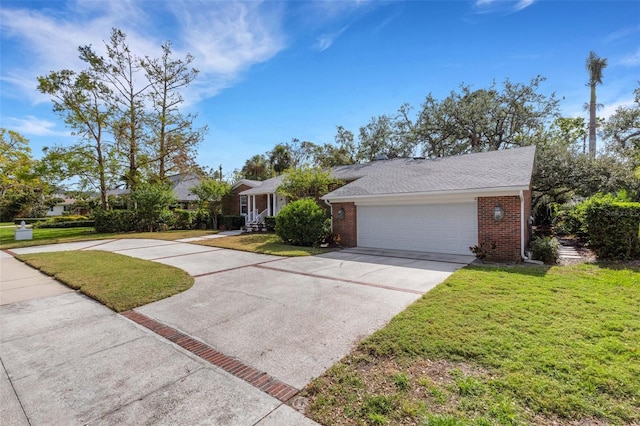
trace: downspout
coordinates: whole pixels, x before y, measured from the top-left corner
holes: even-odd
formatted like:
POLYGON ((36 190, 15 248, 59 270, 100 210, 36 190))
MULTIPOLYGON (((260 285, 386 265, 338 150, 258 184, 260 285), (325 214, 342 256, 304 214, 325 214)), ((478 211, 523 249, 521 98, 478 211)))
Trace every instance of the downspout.
POLYGON ((525 206, 524 191, 520 189, 520 195, 519 193, 521 204, 520 214, 521 218, 521 258, 525 261, 529 260, 525 253, 525 217, 524 219, 525 206))
POLYGON ((331 203, 326 199, 323 199, 324 202, 330 207, 331 223, 331 233, 333 233, 333 207, 331 203))

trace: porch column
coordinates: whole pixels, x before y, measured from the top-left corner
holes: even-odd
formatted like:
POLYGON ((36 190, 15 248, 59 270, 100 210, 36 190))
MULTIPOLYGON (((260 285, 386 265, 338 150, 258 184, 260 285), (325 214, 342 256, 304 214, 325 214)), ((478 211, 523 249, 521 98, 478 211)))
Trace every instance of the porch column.
MULTIPOLYGON (((256 207, 254 206, 256 206, 255 195, 252 195, 252 215, 256 207)), ((256 219, 255 215, 254 217, 252 217, 253 220, 257 220, 256 219)))
POLYGON ((273 211, 274 209, 273 215, 275 216, 277 213, 277 197, 275 192, 273 195, 273 211))
POLYGON ((271 216, 271 198, 270 194, 267 194, 267 216, 271 216))

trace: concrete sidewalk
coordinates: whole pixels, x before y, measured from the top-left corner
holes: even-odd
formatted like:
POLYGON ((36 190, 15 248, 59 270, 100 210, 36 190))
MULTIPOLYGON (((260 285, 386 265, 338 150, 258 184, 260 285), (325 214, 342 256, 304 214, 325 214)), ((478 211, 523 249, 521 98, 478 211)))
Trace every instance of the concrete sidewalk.
POLYGON ((75 291, 70 288, 58 282, 52 278, 25 264, 4 252, 0 250, 0 305, 4 305, 38 298, 57 295, 75 291))

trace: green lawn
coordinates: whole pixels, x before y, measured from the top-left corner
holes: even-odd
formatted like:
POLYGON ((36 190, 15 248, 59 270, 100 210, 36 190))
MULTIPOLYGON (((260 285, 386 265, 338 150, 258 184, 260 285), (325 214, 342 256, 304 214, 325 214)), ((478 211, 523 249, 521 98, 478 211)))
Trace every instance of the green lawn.
POLYGON ((515 425, 520 424, 639 424, 640 417, 640 269, 582 264, 569 267, 467 267, 459 271, 396 317, 384 328, 365 340, 352 353, 307 387, 303 393, 311 399, 307 415, 323 424, 515 425))
POLYGON ((29 254, 17 256, 21 260, 94 299, 99 301, 117 312, 124 311, 165 298, 188 289, 193 285, 194 279, 185 271, 171 266, 118 254, 101 251, 70 251, 29 254))
POLYGON ((330 248, 302 247, 285 244, 276 234, 244 234, 242 235, 193 242, 196 244, 218 247, 236 250, 247 251, 258 253, 290 257, 315 255, 325 253, 334 250, 330 248))
POLYGON ((116 234, 96 233, 92 227, 68 228, 37 228, 33 229, 33 240, 14 241, 14 228, 10 228, 0 227, 0 249, 7 249, 32 246, 46 244, 51 244, 87 240, 134 238, 160 239, 165 240, 173 240, 214 234, 219 231, 205 230, 171 231, 160 232, 120 233, 116 234))

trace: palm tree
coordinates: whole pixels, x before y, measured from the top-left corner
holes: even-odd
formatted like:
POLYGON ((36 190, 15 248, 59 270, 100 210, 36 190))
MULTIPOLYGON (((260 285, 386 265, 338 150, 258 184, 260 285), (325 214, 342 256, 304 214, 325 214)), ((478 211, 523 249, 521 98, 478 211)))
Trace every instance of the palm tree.
POLYGON ((257 154, 259 155, 255 155, 246 161, 241 171, 241 173, 245 179, 260 180, 265 180, 269 178, 270 172, 269 166, 266 159, 263 155, 257 154))
POLYGON ((292 166, 291 154, 287 146, 283 144, 277 144, 272 151, 268 153, 270 163, 273 170, 278 175, 284 171, 292 166))
POLYGON ((602 83, 603 70, 607 65, 607 58, 600 58, 594 51, 590 51, 589 56, 586 60, 585 66, 589 74, 590 97, 589 110, 589 152, 590 156, 594 157, 596 152, 596 111, 597 107, 596 98, 596 86, 602 83))

